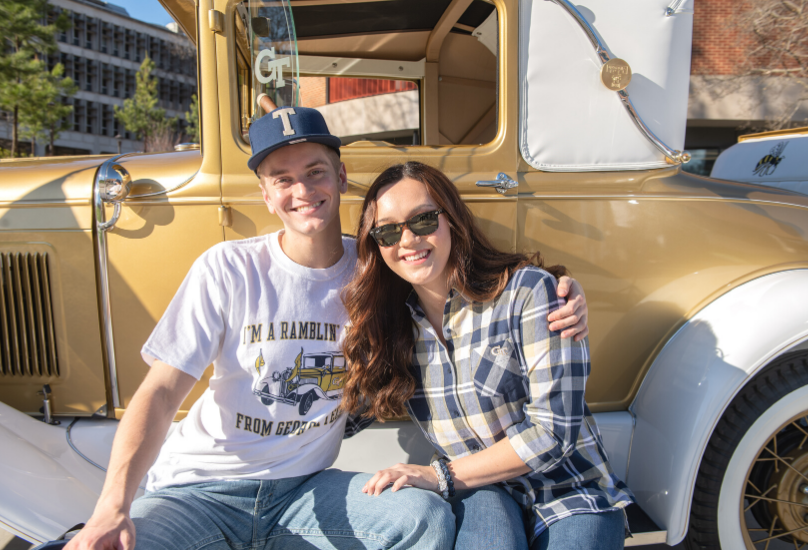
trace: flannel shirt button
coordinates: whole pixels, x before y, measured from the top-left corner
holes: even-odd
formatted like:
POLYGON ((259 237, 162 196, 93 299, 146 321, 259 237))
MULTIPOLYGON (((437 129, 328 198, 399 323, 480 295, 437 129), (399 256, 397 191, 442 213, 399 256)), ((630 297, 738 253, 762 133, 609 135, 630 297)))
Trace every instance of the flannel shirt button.
POLYGON ((477 444, 473 444, 471 447, 471 449, 475 451, 479 451, 480 450, 480 446, 477 444))
POLYGON ((456 410, 452 410, 451 412, 454 417, 458 417, 459 416, 459 412, 456 410))

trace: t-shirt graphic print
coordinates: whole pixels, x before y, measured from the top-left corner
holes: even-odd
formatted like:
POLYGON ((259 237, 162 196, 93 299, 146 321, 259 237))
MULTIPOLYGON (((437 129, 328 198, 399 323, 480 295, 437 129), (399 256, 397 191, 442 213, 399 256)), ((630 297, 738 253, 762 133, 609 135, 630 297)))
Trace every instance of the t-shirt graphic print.
POLYGON ((284 254, 279 242, 280 232, 266 236, 218 244, 197 260, 141 352, 150 365, 156 358, 199 379, 209 364, 214 366, 209 386, 165 442, 147 480, 147 491, 174 485, 229 479, 275 479, 309 474, 330 466, 337 457, 345 426, 345 417, 338 408, 345 380, 346 364, 341 349, 347 317, 339 295, 352 274, 356 258, 354 239, 343 238, 344 254, 337 264, 325 269, 311 269, 296 264, 284 254))
POLYGON ((341 352, 306 353, 302 347, 300 352, 294 360, 293 366, 285 369, 271 371, 267 368, 261 351, 255 361, 255 369, 259 375, 253 386, 253 392, 264 405, 270 405, 273 401, 298 407, 299 414, 304 417, 310 410, 314 400, 320 399, 337 400, 341 398, 346 372, 344 356, 341 352))

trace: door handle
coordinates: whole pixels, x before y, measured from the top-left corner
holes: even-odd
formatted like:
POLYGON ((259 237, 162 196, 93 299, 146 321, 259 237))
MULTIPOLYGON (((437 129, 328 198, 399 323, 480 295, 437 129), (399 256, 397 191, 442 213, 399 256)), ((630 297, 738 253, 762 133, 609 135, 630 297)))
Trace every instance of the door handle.
POLYGON ((505 194, 508 190, 518 186, 518 182, 513 180, 506 174, 501 172, 498 175, 496 180, 487 180, 477 181, 476 185, 480 187, 493 187, 501 194, 505 194))

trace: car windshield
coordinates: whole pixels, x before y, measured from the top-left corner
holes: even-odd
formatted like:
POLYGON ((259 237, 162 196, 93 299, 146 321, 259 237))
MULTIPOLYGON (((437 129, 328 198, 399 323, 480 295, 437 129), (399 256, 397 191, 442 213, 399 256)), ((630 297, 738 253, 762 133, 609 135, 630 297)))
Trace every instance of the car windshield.
POLYGON ((432 145, 479 145, 493 141, 499 128, 498 77, 499 24, 497 10, 489 0, 469 0, 462 14, 456 13, 453 0, 388 0, 377 2, 350 0, 292 0, 293 13, 288 1, 256 2, 251 0, 237 5, 235 26, 241 137, 247 142, 249 124, 265 113, 256 103, 263 92, 279 106, 289 105, 316 108, 323 116, 331 133, 339 137, 343 146, 391 145, 395 146, 432 145), (443 37, 433 44, 429 38, 435 33, 443 37), (276 79, 282 75, 283 88, 276 79))
POLYGON ((329 356, 314 356, 312 357, 306 357, 304 362, 305 368, 323 368, 329 365, 329 356))
POLYGON ((240 89, 249 92, 240 94, 240 113, 243 129, 247 128, 251 122, 256 120, 266 113, 258 104, 258 99, 261 94, 266 94, 278 106, 293 106, 299 103, 299 73, 294 22, 288 0, 257 1, 247 0, 237 5, 235 25, 237 30, 238 82, 240 89))

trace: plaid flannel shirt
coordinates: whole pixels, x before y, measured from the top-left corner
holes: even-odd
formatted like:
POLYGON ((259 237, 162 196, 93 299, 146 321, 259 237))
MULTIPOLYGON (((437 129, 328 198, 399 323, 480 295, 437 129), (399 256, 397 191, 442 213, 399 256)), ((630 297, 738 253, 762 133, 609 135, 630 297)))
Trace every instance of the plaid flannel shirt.
POLYGON ((632 494, 610 467, 598 428, 585 402, 583 393, 590 369, 588 341, 576 342, 548 329, 547 315, 565 303, 556 296, 556 278, 538 268, 528 267, 515 272, 503 293, 491 302, 469 302, 458 291, 451 291, 444 310, 443 331, 447 346, 442 345, 418 303, 417 295, 413 292, 407 302, 417 327, 412 369, 416 380, 416 392, 407 404, 408 412, 440 453, 452 460, 478 452, 507 437, 520 458, 531 468, 532 472, 504 482, 504 486, 525 509, 530 511, 527 531, 537 537, 550 524, 575 514, 604 512, 623 508, 633 501, 632 494))

